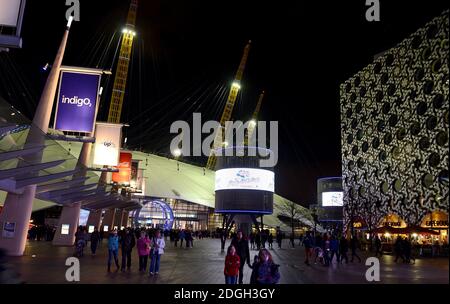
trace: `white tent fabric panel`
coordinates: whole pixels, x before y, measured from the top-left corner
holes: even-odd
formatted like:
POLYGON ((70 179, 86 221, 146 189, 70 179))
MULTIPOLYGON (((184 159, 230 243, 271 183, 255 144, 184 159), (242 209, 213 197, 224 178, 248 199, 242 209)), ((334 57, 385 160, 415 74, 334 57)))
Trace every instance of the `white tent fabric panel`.
MULTIPOLYGON (((133 156, 133 160, 141 160, 139 163, 139 168, 144 169, 145 195, 155 197, 179 199, 207 206, 213 208, 215 203, 214 191, 215 175, 214 171, 209 170, 202 167, 187 164, 180 161, 159 156, 136 151, 132 151, 133 156)), ((264 216, 264 224, 274 227, 279 226, 284 230, 289 228, 278 219, 279 210, 276 206, 280 206, 286 199, 274 194, 274 215, 264 216)), ((74 156, 78 157, 80 152, 82 143, 57 141, 62 146, 74 156)), ((35 211, 52 206, 53 203, 36 199, 33 206, 33 211, 35 211)), ((5 193, 0 193, 0 205, 3 205, 5 193)), ((303 223, 311 227, 312 223, 305 219, 303 223)))

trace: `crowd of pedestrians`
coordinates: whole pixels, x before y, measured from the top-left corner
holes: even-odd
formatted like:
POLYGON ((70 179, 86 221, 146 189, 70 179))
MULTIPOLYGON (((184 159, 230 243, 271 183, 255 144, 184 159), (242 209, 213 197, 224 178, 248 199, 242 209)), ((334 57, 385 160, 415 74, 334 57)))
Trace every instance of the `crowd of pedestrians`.
POLYGON ((34 225, 29 229, 28 234, 28 238, 29 240, 38 241, 52 241, 55 233, 56 231, 56 227, 48 225, 34 225))
MULTIPOLYGON (((152 276, 159 274, 161 258, 165 251, 166 244, 165 239, 169 240, 174 248, 193 248, 195 239, 218 236, 228 238, 227 234, 211 234, 206 231, 192 231, 188 229, 174 229, 163 233, 157 229, 134 229, 130 228, 108 232, 106 236, 95 228, 93 232, 88 234, 85 227, 79 227, 76 234, 76 254, 81 257, 89 241, 92 255, 96 254, 97 248, 105 236, 107 240, 108 256, 107 269, 109 273, 114 262, 117 271, 130 271, 133 253, 135 246, 139 262, 139 272, 147 273, 152 276)), ((241 231, 231 234, 231 243, 227 250, 225 258, 224 275, 226 284, 277 284, 280 279, 279 265, 274 263, 270 251, 274 250, 273 244, 275 240, 280 250, 286 235, 278 229, 275 234, 267 230, 253 232, 246 236, 241 231), (256 255, 252 256, 251 251, 257 251, 256 255), (244 276, 247 268, 248 275, 244 276)), ((358 262, 362 262, 359 252, 360 242, 356 234, 347 237, 341 233, 314 233, 309 231, 304 235, 300 235, 298 245, 304 247, 306 265, 319 264, 328 267, 334 263, 338 264, 358 262)), ((395 263, 399 260, 405 263, 410 263, 414 258, 411 252, 411 242, 407 239, 398 238, 394 245, 395 263)), ((374 252, 377 257, 382 255, 382 244, 379 236, 374 236, 373 245, 374 252)), ((295 234, 290 234, 288 247, 295 248, 295 234)))
POLYGON ((74 256, 83 257, 89 242, 92 256, 96 255, 98 246, 102 244, 103 239, 107 240, 108 259, 107 260, 107 271, 111 272, 114 263, 117 271, 130 271, 132 267, 132 255, 137 254, 139 262, 139 272, 145 273, 147 270, 150 276, 159 274, 161 258, 165 251, 166 243, 165 238, 168 238, 174 247, 184 248, 193 248, 194 238, 202 239, 210 234, 205 231, 192 231, 188 229, 172 230, 163 232, 158 229, 152 229, 138 228, 136 229, 128 228, 106 232, 99 232, 96 226, 92 233, 88 233, 87 227, 79 226, 75 235, 75 249, 74 256))
POLYGON ((320 263, 324 266, 330 266, 333 262, 333 261, 336 256, 335 262, 340 264, 349 262, 348 252, 351 251, 350 263, 356 260, 361 263, 361 258, 358 253, 359 247, 359 241, 356 234, 352 235, 349 241, 344 235, 324 233, 322 234, 318 233, 314 238, 311 232, 307 232, 305 237, 301 236, 301 243, 305 250, 305 264, 310 265, 312 259, 314 259, 314 264, 320 263))
POLYGON ((130 271, 131 267, 131 259, 133 252, 133 248, 137 246, 137 254, 139 258, 139 272, 145 273, 147 270, 147 265, 148 261, 149 276, 158 275, 159 273, 161 257, 164 253, 165 245, 166 247, 164 237, 160 230, 145 230, 128 228, 120 231, 115 230, 110 233, 108 239, 108 256, 107 271, 110 272, 113 258, 117 270, 121 269, 121 271, 130 271), (122 257, 120 267, 119 264, 119 248, 121 251, 122 257))

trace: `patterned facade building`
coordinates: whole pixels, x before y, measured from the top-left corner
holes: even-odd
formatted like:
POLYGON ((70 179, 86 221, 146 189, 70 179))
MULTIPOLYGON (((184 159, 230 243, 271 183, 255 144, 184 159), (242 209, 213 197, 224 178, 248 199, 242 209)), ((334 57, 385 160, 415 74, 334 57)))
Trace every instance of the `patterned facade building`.
POLYGON ((344 214, 346 226, 354 222, 355 218, 362 218, 370 229, 378 226, 387 215, 394 214, 401 218, 409 225, 418 225, 433 211, 445 211, 448 215, 449 203, 448 169, 449 165, 449 117, 449 70, 448 66, 449 46, 449 18, 447 10, 393 48, 389 50, 340 86, 340 94, 343 187, 344 193, 344 214))

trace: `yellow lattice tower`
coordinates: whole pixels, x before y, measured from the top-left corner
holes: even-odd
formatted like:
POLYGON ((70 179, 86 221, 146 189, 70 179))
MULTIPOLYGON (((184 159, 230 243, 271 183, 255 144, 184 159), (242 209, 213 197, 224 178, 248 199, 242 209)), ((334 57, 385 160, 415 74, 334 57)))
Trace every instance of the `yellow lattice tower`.
MULTIPOLYGON (((237 96, 241 87, 240 84, 246 64, 250 48, 251 42, 250 40, 246 46, 245 46, 242 58, 234 80, 231 86, 228 98, 220 121, 220 125, 223 131, 225 128, 225 122, 230 120, 237 96)), ((214 142, 213 148, 211 151, 206 167, 209 169, 214 170, 216 163, 216 156, 214 152, 219 148, 223 146, 224 132, 218 132, 214 142)))
POLYGON ((249 139, 250 139, 257 125, 258 117, 258 115, 260 111, 262 103, 264 97, 265 91, 262 91, 259 97, 259 98, 258 102, 248 126, 247 133, 245 134, 243 146, 248 146, 249 139))
POLYGON ((136 34, 135 29, 136 16, 138 5, 138 0, 131 0, 131 2, 128 14, 126 26, 122 31, 122 39, 116 73, 113 88, 108 117, 108 122, 113 123, 120 123, 121 114, 127 79, 130 60, 134 38, 136 34))

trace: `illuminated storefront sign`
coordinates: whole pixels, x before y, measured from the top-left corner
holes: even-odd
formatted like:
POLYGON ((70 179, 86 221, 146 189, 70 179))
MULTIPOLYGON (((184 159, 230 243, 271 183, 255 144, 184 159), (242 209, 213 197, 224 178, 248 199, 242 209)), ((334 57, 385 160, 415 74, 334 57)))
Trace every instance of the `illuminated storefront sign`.
POLYGON ((256 190, 274 192, 274 174, 272 171, 260 169, 242 168, 233 168, 229 169, 223 169, 216 171, 215 176, 215 191, 222 190, 236 189, 249 190, 256 190))
POLYGON ((434 228, 441 228, 448 229, 448 214, 444 212, 440 211, 435 211, 424 217, 420 226, 433 229, 434 228))
POLYGON ((387 226, 397 228, 403 228, 407 227, 407 225, 405 221, 401 219, 398 215, 394 214, 390 214, 383 218, 379 226, 382 227, 387 226))

